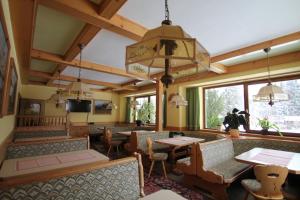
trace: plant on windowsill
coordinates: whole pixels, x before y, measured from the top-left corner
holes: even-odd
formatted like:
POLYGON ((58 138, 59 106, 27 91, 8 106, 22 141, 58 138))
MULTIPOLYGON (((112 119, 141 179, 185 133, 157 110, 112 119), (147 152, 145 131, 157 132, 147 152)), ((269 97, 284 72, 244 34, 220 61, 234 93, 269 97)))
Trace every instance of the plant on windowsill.
POLYGON ((140 109, 138 109, 137 114, 137 119, 139 120, 136 120, 138 126, 138 122, 142 124, 150 123, 152 120, 153 122, 152 118, 155 114, 155 109, 153 103, 149 102, 145 102, 145 104, 144 102, 140 109))
POLYGON ((261 131, 263 135, 268 135, 269 133, 269 129, 273 129, 274 130, 281 136, 283 136, 281 132, 280 131, 279 127, 275 124, 269 121, 268 118, 264 118, 262 119, 258 119, 258 123, 259 125, 262 129, 261 131))
POLYGON ((240 111, 236 108, 234 108, 231 113, 228 112, 224 119, 223 124, 225 128, 225 131, 230 133, 231 137, 239 137, 239 126, 242 125, 246 131, 247 129, 248 131, 249 124, 246 116, 247 116, 251 115, 247 112, 245 111, 240 111))

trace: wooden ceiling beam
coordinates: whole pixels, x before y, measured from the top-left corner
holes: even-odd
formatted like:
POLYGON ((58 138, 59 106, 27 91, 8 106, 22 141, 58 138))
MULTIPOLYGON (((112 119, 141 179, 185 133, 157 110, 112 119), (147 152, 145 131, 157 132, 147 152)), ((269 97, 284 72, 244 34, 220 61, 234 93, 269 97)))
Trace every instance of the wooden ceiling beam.
POLYGON ((104 17, 99 15, 97 9, 98 9, 96 5, 90 1, 86 0, 77 0, 76 3, 72 3, 68 0, 39 0, 39 3, 43 5, 60 11, 66 14, 70 15, 79 19, 87 23, 95 26, 101 28, 120 34, 124 36, 132 39, 138 41, 142 38, 147 29, 136 23, 131 23, 133 22, 123 17, 118 19, 110 20, 104 17))
MULTIPOLYGON (((262 59, 258 60, 230 66, 227 67, 227 73, 230 74, 235 74, 250 71, 267 67, 267 59, 262 59)), ((270 57, 270 66, 280 65, 283 64, 288 63, 299 62, 300 60, 300 51, 296 51, 298 52, 294 52, 276 56, 272 57, 270 57)), ((179 84, 179 83, 195 81, 201 79, 206 78, 210 78, 215 77, 220 75, 209 71, 184 77, 179 78, 175 80, 175 84, 179 84)))
MULTIPOLYGON (((128 74, 126 71, 116 67, 107 66, 90 62, 88 61, 82 61, 80 66, 80 61, 76 59, 75 59, 71 61, 66 61, 59 55, 46 52, 40 50, 32 49, 31 52, 31 57, 36 59, 48 61, 53 62, 59 64, 67 65, 75 67, 80 67, 83 69, 91 70, 115 75, 120 76, 132 78, 138 78, 136 75, 128 74)), ((146 77, 139 77, 139 78, 144 79, 148 78, 146 77)))
MULTIPOLYGON (((48 79, 52 79, 56 80, 61 79, 59 80, 73 82, 77 81, 77 77, 61 75, 58 78, 58 75, 54 77, 49 73, 47 73, 39 71, 32 70, 28 70, 27 73, 30 76, 38 77, 48 79)), ((121 86, 121 85, 108 82, 100 81, 85 79, 81 78, 81 81, 84 83, 94 85, 103 86, 117 89, 130 90, 137 90, 137 87, 129 86, 121 86)), ((51 84, 46 84, 49 86, 54 83, 49 83, 51 84)))
POLYGON ((217 62, 234 57, 242 55, 259 50, 260 50, 277 45, 283 44, 286 43, 300 39, 300 31, 298 32, 297 32, 280 37, 266 41, 249 46, 236 50, 219 55, 211 58, 211 62, 213 63, 217 62))
MULTIPOLYGON (((101 28, 95 26, 90 24, 86 24, 73 42, 72 44, 65 54, 64 57, 65 60, 70 61, 72 60, 79 54, 80 50, 78 47, 78 44, 82 44, 87 45, 96 35, 100 30, 101 32, 101 28)), ((99 15, 108 19, 109 19, 114 16, 117 12, 124 4, 128 0, 104 0, 99 6, 98 11, 99 15)), ((66 67, 66 65, 61 65, 59 64, 56 68, 53 74, 54 75, 58 73, 59 71, 62 72, 66 67)), ((53 80, 49 80, 49 82, 47 83, 49 83, 53 80)))
MULTIPOLYGON (((21 67, 21 72, 23 72, 23 69, 30 67, 31 61, 30 53, 32 48, 33 41, 37 9, 37 0, 9 0, 9 6, 10 10, 13 29, 13 33, 19 63, 21 67)), ((22 82, 25 82, 25 77, 21 75, 22 82)))

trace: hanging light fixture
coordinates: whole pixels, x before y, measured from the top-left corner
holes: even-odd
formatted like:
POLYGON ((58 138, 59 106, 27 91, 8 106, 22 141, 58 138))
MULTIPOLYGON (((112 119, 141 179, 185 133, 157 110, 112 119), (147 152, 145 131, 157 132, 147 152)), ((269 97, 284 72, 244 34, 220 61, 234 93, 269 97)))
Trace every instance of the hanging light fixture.
POLYGON ((263 49, 267 55, 267 63, 268 77, 268 81, 267 85, 261 88, 260 89, 258 93, 258 94, 253 96, 253 101, 264 102, 269 102, 267 103, 271 106, 274 105, 274 102, 285 101, 289 99, 289 96, 278 86, 272 84, 271 81, 270 71, 269 54, 271 48, 270 48, 263 49))
POLYGON ((140 107, 140 103, 138 101, 134 100, 132 100, 131 102, 130 100, 129 106, 134 109, 136 109, 139 105, 140 107))
POLYGON ((210 59, 209 54, 204 47, 193 38, 186 34, 180 26, 174 26, 169 18, 168 0, 165 0, 165 19, 160 27, 147 31, 140 42, 126 47, 126 71, 129 73, 134 74, 140 77, 146 77, 150 80, 150 68, 164 68, 165 72, 161 79, 162 83, 167 87, 174 82, 174 78, 170 73, 170 68, 182 66, 190 64, 195 65, 195 68, 202 67, 209 68, 210 59))
POLYGON ((174 106, 176 106, 176 108, 179 108, 181 106, 186 106, 188 105, 188 101, 186 100, 185 99, 183 96, 178 93, 170 95, 169 100, 170 98, 170 104, 174 106))
POLYGON ((60 74, 60 70, 57 72, 59 73, 58 78, 58 87, 56 93, 51 96, 48 100, 51 102, 54 102, 57 108, 62 106, 65 105, 66 99, 65 101, 64 94, 64 89, 63 91, 60 87, 61 83, 60 74))
POLYGON ((118 107, 114 102, 113 104, 112 98, 112 94, 113 94, 111 91, 111 101, 107 104, 106 109, 118 109, 118 107))
POLYGON ((87 98, 85 97, 90 97, 91 93, 89 88, 87 84, 81 82, 81 69, 82 55, 82 51, 84 47, 84 45, 83 44, 79 44, 80 52, 80 59, 79 64, 78 77, 77 81, 72 83, 70 87, 69 92, 72 95, 76 95, 77 100, 80 101, 82 99, 87 98))

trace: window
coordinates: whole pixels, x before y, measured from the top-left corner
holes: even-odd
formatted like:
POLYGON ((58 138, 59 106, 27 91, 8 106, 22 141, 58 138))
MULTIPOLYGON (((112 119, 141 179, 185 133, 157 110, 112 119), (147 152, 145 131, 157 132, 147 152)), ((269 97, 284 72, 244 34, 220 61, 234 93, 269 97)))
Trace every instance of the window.
POLYGON ((236 86, 221 87, 209 89, 205 89, 205 127, 208 128, 216 128, 220 125, 222 124, 223 120, 227 113, 227 112, 231 112, 233 108, 237 108, 240 110, 244 110, 244 89, 243 85, 234 85, 236 86))
MULTIPOLYGON (((240 110, 248 110, 250 114, 249 121, 249 132, 254 132, 259 133, 262 129, 259 124, 259 119, 267 118, 272 123, 276 125, 282 134, 298 134, 300 137, 300 79, 289 78, 272 79, 272 84, 280 86, 283 90, 289 94, 289 101, 276 102, 272 107, 268 105, 268 102, 253 102, 253 96, 257 94, 260 88, 266 85, 267 81, 252 82, 241 84, 204 89, 205 109, 205 128, 214 129, 221 125, 227 112, 231 112, 233 108, 237 108, 240 110)), ((276 132, 276 129, 270 129, 269 132, 276 132)))
POLYGON ((136 97, 136 100, 139 104, 136 109, 135 112, 135 120, 141 119, 144 123, 155 123, 156 111, 156 95, 150 95, 152 96, 136 97))
MULTIPOLYGON (((251 115, 250 118, 250 130, 262 130, 258 123, 258 119, 266 118, 274 124, 276 124, 281 132, 292 133, 300 133, 300 79, 296 79, 294 80, 290 80, 274 82, 272 84, 279 86, 286 92, 289 94, 289 101, 276 102, 272 107, 265 102, 253 102, 253 95, 257 94, 258 90, 267 83, 249 85, 248 88, 249 93, 248 97, 249 101, 249 111, 251 115)), ((273 129, 269 131, 274 131, 273 129)))

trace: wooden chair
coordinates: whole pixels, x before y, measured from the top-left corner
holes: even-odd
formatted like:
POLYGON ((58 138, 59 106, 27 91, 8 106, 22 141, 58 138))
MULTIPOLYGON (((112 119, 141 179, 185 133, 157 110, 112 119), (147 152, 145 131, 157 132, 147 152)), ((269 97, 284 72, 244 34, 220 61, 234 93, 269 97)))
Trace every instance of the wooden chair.
POLYGON ((164 175, 167 179, 167 175, 165 165, 165 161, 167 160, 168 156, 168 154, 166 153, 154 153, 153 150, 153 143, 151 138, 149 136, 147 139, 147 149, 151 163, 150 171, 149 172, 148 177, 150 177, 155 161, 161 161, 164 174, 164 175))
POLYGON ((267 200, 265 199, 272 200, 280 200, 285 199, 281 190, 284 183, 288 174, 288 169, 285 167, 270 165, 258 165, 254 167, 254 171, 256 178, 257 179, 248 179, 242 180, 242 184, 247 191, 247 193, 245 197, 245 200, 249 199, 248 198, 249 193, 255 197, 256 199, 267 200))
POLYGON ((110 154, 111 148, 112 148, 116 147, 117 149, 117 154, 119 154, 119 145, 122 144, 123 141, 117 140, 112 140, 112 133, 110 129, 107 129, 104 134, 104 142, 108 149, 107 156, 110 154))

